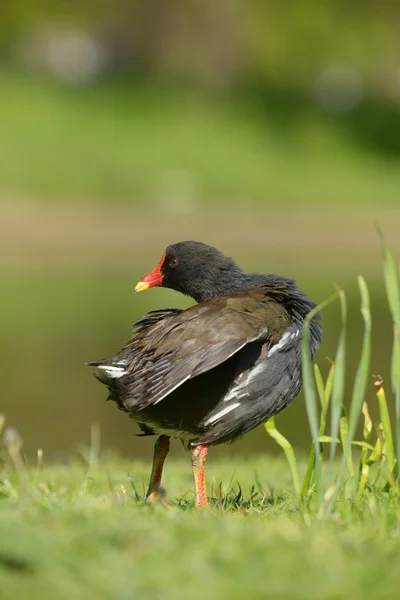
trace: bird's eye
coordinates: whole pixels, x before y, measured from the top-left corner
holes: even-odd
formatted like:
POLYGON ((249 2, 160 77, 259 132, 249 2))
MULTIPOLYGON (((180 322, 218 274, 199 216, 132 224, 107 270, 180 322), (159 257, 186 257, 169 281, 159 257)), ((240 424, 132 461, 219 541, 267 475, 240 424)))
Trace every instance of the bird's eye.
POLYGON ((169 266, 171 267, 175 267, 178 263, 178 260, 176 259, 171 259, 169 262, 169 266))

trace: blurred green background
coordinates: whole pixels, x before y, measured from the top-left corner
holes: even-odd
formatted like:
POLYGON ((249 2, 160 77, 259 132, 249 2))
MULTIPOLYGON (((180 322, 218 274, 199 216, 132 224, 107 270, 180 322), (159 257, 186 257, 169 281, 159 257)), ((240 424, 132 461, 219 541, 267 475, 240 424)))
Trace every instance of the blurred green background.
MULTIPOLYGON (((364 273, 371 288, 374 320, 373 371, 388 379, 391 327, 383 292, 374 219, 379 220, 396 254, 400 256, 400 8, 391 1, 347 0, 284 2, 259 0, 143 1, 5 0, 0 25, 0 325, 1 411, 20 432, 30 455, 40 446, 49 457, 62 457, 78 443, 88 440, 91 422, 100 423, 104 446, 130 456, 149 456, 152 441, 135 438, 136 426, 104 400, 106 393, 83 362, 114 354, 129 337, 130 323, 152 308, 190 305, 190 301, 170 291, 156 290, 133 296, 136 281, 156 265, 167 243, 193 238, 210 243, 236 258, 244 268, 294 277, 316 302, 327 296, 338 282, 349 294, 349 387, 359 353, 361 328, 355 275, 364 273)), ((308 445, 308 433, 302 397, 279 417, 278 425, 298 447, 308 445)), ((332 307, 324 316, 324 343, 318 360, 326 372, 325 355, 334 356, 338 327, 338 307, 332 307)), ((274 451, 274 446, 260 428, 222 453, 274 451)))

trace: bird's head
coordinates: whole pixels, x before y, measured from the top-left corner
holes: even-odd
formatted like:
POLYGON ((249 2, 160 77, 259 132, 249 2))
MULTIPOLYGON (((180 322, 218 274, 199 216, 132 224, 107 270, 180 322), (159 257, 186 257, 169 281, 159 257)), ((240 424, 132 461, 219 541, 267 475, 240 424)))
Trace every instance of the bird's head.
POLYGON ((231 294, 238 290, 244 281, 244 273, 231 258, 226 256, 214 247, 201 242, 191 241, 183 241, 167 247, 158 265, 137 283, 135 290, 139 292, 154 287, 166 287, 190 296, 199 302, 213 297, 231 294))

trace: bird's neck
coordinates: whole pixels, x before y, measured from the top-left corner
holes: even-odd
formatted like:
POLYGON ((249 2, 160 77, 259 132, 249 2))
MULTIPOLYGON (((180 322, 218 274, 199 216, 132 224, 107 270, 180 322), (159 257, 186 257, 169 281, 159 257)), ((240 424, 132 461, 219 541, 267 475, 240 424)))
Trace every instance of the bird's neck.
POLYGON ((217 297, 228 296, 234 294, 250 287, 247 278, 248 276, 238 268, 233 272, 225 272, 209 274, 205 278, 204 276, 197 282, 195 277, 186 287, 186 293, 192 297, 197 302, 202 302, 217 297))
MULTIPOLYGON (((267 295, 284 306, 295 323, 302 329, 306 317, 310 311, 317 306, 305 293, 298 289, 294 281, 290 279, 288 279, 274 275, 261 275, 255 274, 248 276, 251 283, 255 286, 262 287, 267 295)), ((320 315, 318 314, 312 320, 310 324, 310 347, 312 359, 315 353, 321 342, 322 332, 320 321, 320 315)))

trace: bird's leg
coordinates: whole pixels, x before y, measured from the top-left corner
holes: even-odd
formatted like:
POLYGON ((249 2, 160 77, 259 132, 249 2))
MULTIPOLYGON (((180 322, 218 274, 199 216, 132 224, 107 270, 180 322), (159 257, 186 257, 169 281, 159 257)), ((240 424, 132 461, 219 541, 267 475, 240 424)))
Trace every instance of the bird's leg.
POLYGON ((192 451, 192 465, 194 478, 195 492, 195 505, 197 508, 206 507, 208 504, 208 500, 206 490, 206 486, 204 468, 204 463, 205 463, 208 451, 208 446, 204 445, 197 445, 192 451))
POLYGON ((155 443, 152 470, 148 490, 145 498, 156 499, 159 495, 160 486, 164 462, 170 448, 170 438, 166 435, 160 435, 155 443))

